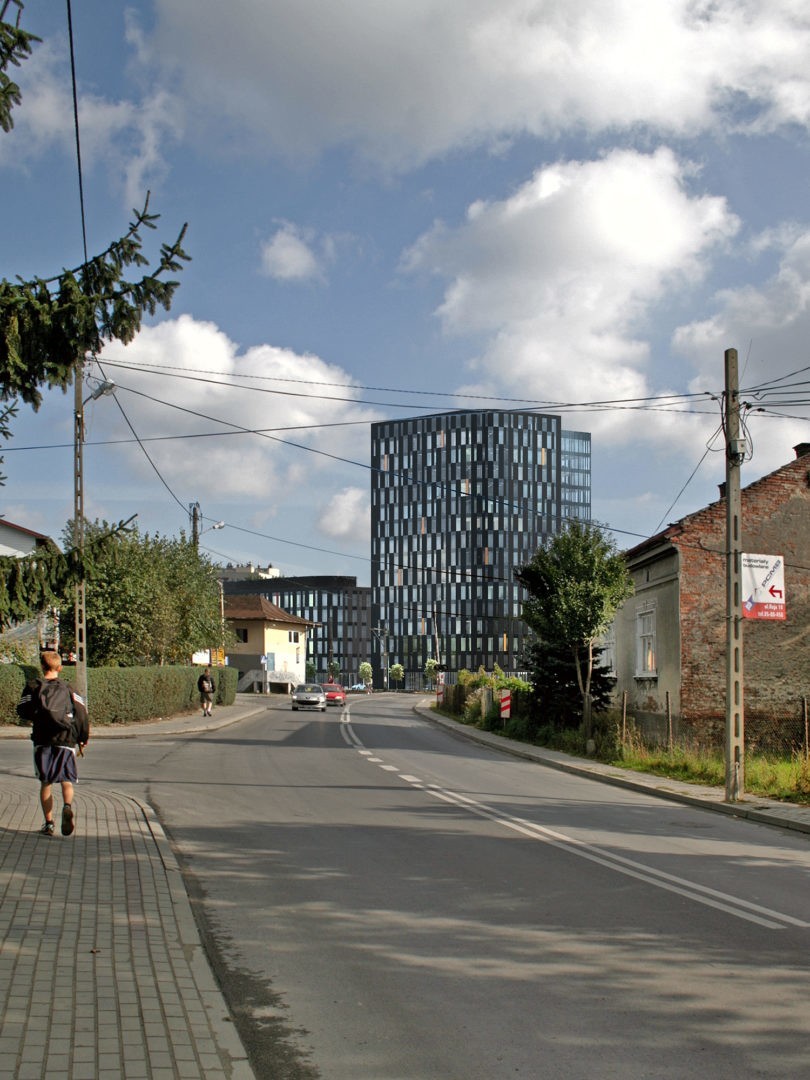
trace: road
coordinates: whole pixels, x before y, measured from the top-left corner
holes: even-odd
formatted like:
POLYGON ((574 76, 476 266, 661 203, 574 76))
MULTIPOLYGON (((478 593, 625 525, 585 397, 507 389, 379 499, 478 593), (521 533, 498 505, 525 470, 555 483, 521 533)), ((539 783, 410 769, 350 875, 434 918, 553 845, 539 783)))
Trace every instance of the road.
POLYGON ((497 1080, 516 1077, 560 1080, 766 1077, 805 1078, 810 1074, 810 839, 546 769, 455 738, 412 713, 412 698, 393 694, 351 698, 348 712, 322 715, 272 708, 233 727, 192 739, 97 740, 83 767, 84 782, 136 793, 156 808, 183 862, 222 980, 260 1077, 288 1080, 497 1080))

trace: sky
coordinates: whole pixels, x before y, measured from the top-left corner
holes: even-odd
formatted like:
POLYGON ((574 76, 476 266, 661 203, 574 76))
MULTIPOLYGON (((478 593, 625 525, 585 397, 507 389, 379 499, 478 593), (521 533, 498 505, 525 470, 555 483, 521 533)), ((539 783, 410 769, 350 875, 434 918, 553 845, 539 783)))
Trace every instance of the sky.
MULTIPOLYGON (((288 575, 347 574, 369 584, 369 452, 372 421, 459 408, 529 408, 562 415, 564 428, 593 435, 593 516, 624 549, 715 499, 725 474, 721 420, 725 349, 737 348, 749 454, 741 472, 743 486, 793 459, 793 445, 810 440, 810 7, 798 0, 365 0, 138 0, 71 0, 86 238, 91 256, 124 232, 148 193, 159 222, 144 244, 150 260, 187 225, 185 266, 170 311, 149 316, 132 344, 112 343, 85 365, 86 395, 104 378, 116 383, 116 394, 86 403, 85 516, 116 523, 134 516, 141 533, 188 536, 192 503, 203 513, 200 545, 216 563, 271 563, 288 575)), ((43 39, 15 76, 23 95, 11 134, 0 133, 1 277, 46 277, 82 263, 83 249, 67 4, 25 0, 20 25, 43 39)), ((73 512, 73 394, 53 391, 36 412, 21 406, 3 453, 0 511, 8 520, 59 539, 73 512)))

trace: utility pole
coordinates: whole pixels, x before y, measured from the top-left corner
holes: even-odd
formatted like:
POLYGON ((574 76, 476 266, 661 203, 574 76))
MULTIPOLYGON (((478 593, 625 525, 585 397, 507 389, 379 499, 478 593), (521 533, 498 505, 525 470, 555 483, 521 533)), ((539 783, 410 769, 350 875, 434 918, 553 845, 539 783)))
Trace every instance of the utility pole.
POLYGON ((73 539, 81 569, 80 580, 75 584, 74 599, 75 652, 75 672, 74 685, 76 692, 87 702, 86 618, 85 605, 86 594, 84 566, 85 532, 83 447, 84 437, 83 363, 80 359, 74 369, 74 535, 73 539))
POLYGON ((387 631, 385 626, 372 627, 372 632, 377 638, 380 645, 383 663, 383 667, 384 689, 387 691, 389 687, 388 661, 387 631))
POLYGON ((441 664, 442 662, 441 642, 439 632, 437 618, 437 611, 435 601, 432 606, 432 618, 434 634, 434 646, 437 663, 441 664))
POLYGON ((196 548, 198 545, 200 532, 201 510, 199 502, 189 503, 189 509, 192 537, 192 542, 196 548))
POLYGON ((746 453, 746 442, 740 435, 740 412, 737 349, 727 349, 725 353, 725 383, 724 422, 726 442, 726 729, 725 756, 725 797, 728 802, 737 802, 744 795, 744 696, 743 673, 743 621, 741 607, 741 569, 742 519, 740 469, 746 453))
POLYGON ((87 402, 113 393, 116 388, 114 383, 105 379, 97 384, 88 397, 84 399, 84 381, 83 377, 84 361, 78 361, 74 370, 74 543, 81 570, 80 579, 75 586, 74 599, 75 651, 75 666, 74 689, 87 702, 88 685, 87 674, 86 588, 84 562, 85 546, 84 473, 83 450, 85 436, 84 423, 84 407, 87 402))

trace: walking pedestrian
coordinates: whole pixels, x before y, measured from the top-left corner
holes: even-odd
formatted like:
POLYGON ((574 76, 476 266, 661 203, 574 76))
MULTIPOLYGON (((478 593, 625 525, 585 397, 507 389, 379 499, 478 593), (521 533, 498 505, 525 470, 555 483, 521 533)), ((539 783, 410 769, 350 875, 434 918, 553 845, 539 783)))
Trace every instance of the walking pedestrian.
POLYGON ((27 684, 17 707, 17 715, 32 724, 31 737, 34 748, 34 764, 35 774, 40 782, 40 802, 45 820, 40 832, 46 836, 53 836, 55 827, 53 785, 60 784, 62 796, 61 834, 70 836, 75 830, 74 787, 78 780, 76 757, 81 754, 89 739, 89 724, 87 708, 81 696, 59 678, 62 664, 59 654, 51 649, 41 652, 42 677, 27 684))
POLYGON ((200 676, 197 684, 200 695, 203 716, 211 716, 215 687, 210 668, 206 667, 200 676))

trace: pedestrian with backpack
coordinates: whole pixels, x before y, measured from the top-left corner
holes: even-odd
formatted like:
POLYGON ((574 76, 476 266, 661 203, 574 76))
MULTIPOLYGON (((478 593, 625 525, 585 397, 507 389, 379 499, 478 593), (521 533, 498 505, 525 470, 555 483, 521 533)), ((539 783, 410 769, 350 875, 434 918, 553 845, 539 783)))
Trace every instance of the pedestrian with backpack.
POLYGON ((81 696, 59 678, 62 665, 58 652, 47 650, 41 653, 42 677, 27 684, 17 707, 17 715, 33 725, 31 737, 34 747, 34 771, 40 783, 40 800, 45 820, 41 833, 49 837, 55 833, 54 814, 53 784, 60 783, 63 802, 61 820, 61 834, 70 836, 75 830, 75 814, 73 805, 74 785, 78 780, 76 760, 89 740, 89 724, 87 708, 81 696))
POLYGON ((215 685, 211 674, 210 667, 206 667, 197 682, 203 716, 211 716, 215 690, 215 685))

